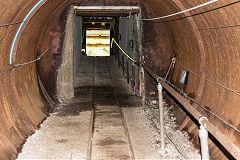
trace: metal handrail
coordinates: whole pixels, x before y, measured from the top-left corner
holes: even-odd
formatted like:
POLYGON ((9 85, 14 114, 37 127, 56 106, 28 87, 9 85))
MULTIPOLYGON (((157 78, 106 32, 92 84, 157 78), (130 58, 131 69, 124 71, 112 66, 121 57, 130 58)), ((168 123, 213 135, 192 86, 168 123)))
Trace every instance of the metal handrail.
MULTIPOLYGON (((200 112, 199 112, 175 90, 168 84, 167 84, 165 80, 164 80, 153 71, 147 66, 144 64, 138 62, 128 55, 114 39, 112 39, 111 46, 112 48, 113 42, 114 42, 123 53, 127 57, 137 65, 141 67, 141 70, 145 71, 154 78, 157 82, 158 83, 160 83, 164 89, 168 91, 186 110, 199 122, 199 124, 206 128, 221 144, 234 158, 239 159, 240 159, 240 149, 227 137, 206 118, 201 118, 204 117, 200 112)), ((139 94, 144 97, 143 100, 143 108, 145 108, 145 95, 142 95, 142 93, 139 94)), ((144 91, 144 85, 143 88, 142 90, 144 91)), ((144 76, 144 71, 143 74, 144 76)))
POLYGON ((143 69, 150 75, 159 83, 163 86, 164 89, 168 91, 185 109, 199 122, 199 124, 203 125, 221 144, 234 158, 239 159, 240 159, 240 149, 228 138, 217 128, 209 121, 206 119, 201 118, 201 117, 205 117, 199 112, 175 90, 171 87, 161 78, 148 67, 146 65, 142 65, 143 69))

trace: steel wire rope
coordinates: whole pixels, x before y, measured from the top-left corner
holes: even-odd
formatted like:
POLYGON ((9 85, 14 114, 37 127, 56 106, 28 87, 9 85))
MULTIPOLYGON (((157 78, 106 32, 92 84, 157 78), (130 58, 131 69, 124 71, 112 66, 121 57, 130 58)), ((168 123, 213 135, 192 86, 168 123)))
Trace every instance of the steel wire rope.
MULTIPOLYGON (((171 86, 176 89, 186 97, 192 101, 193 101, 203 109, 211 114, 223 122, 227 125, 231 127, 233 129, 239 133, 240 133, 240 130, 239 130, 228 122, 216 114, 205 107, 199 102, 194 99, 190 97, 180 89, 165 79, 160 78, 163 80, 163 81, 167 83, 171 86)), ((206 80, 221 86, 221 87, 225 87, 224 88, 229 90, 232 91, 237 92, 235 91, 226 87, 215 81, 211 80, 205 78, 205 80, 206 80)), ((199 77, 201 77, 201 76, 190 70, 184 65, 182 64, 178 61, 176 62, 178 62, 185 68, 190 72, 195 75, 199 77)), ((236 93, 238 93, 239 96, 239 92, 236 93)))
MULTIPOLYGON (((22 21, 8 23, 4 24, 0 24, 0 27, 5 27, 15 25, 26 22, 30 21, 31 19, 30 20, 22 21)), ((48 4, 50 0, 47 1, 34 13, 32 17, 36 15, 40 10, 48 4)))
MULTIPOLYGON (((34 63, 41 60, 42 57, 52 48, 54 44, 51 44, 39 57, 33 60, 23 63, 14 64, 9 67, 5 69, 1 69, 4 70, 0 73, 0 77, 1 76, 8 72, 9 71, 10 71, 15 68, 21 66, 27 65, 33 63, 34 63)), ((60 34, 59 38, 61 38, 64 34, 66 30, 65 30, 60 34)))
POLYGON ((240 24, 235 24, 237 25, 233 25, 221 26, 209 27, 203 28, 199 28, 196 30, 204 30, 217 29, 231 28, 236 27, 240 27, 240 24))
MULTIPOLYGON (((240 96, 240 92, 237 91, 229 88, 214 80, 209 80, 211 79, 204 78, 204 80, 208 81, 215 84, 216 85, 217 85, 223 88, 236 94, 240 96)), ((138 65, 140 64, 135 60, 130 57, 121 47, 114 39, 112 39, 111 46, 112 48, 112 43, 114 42, 125 55, 132 61, 138 65)), ((174 59, 174 63, 178 63, 179 64, 189 71, 189 72, 198 77, 202 77, 201 76, 194 72, 189 69, 179 61, 176 61, 176 59, 174 59)))
POLYGON ((171 22, 184 19, 190 17, 192 17, 204 14, 210 12, 220 9, 234 5, 240 3, 240 1, 235 1, 237 2, 233 2, 219 7, 208 10, 198 13, 187 16, 182 17, 170 20, 161 21, 159 22, 148 21, 146 22, 157 23, 164 23, 171 22))
POLYGON ((151 21, 156 20, 163 19, 177 15, 185 13, 190 11, 195 10, 202 7, 209 5, 218 1, 220 0, 211 0, 211 1, 204 3, 201 4, 191 8, 178 12, 164 16, 153 18, 139 19, 142 21, 151 21))
MULTIPOLYGON (((15 67, 22 66, 33 63, 37 61, 41 60, 42 57, 52 48, 54 44, 52 43, 39 57, 31 61, 25 63, 15 64, 15 67)), ((60 39, 64 34, 66 30, 64 30, 59 36, 60 39)))
POLYGON ((16 66, 12 65, 10 67, 3 69, 1 70, 3 70, 0 74, 0 76, 4 75, 6 73, 11 70, 16 66))
MULTIPOLYGON (((163 23, 168 22, 175 21, 183 19, 190 17, 192 17, 206 13, 216 10, 223 8, 239 3, 240 1, 235 1, 237 2, 230 3, 226 5, 212 9, 205 11, 195 14, 189 16, 185 16, 180 18, 170 20, 158 22, 153 22, 156 23, 163 23)), ((27 21, 18 21, 20 22, 15 22, 4 24, 0 24, 0 27, 4 27, 18 24, 25 22, 27 21)), ((223 28, 230 27, 234 27, 236 26, 236 27, 240 25, 231 25, 233 26, 227 26, 223 28)), ((80 5, 83 5, 88 1, 90 0, 85 0, 87 1, 83 2, 84 3, 80 5)), ((199 28, 199 30, 204 30, 200 28, 199 28)), ((42 7, 37 10, 39 11, 42 7)), ((47 4, 50 0, 46 2, 47 4)), ((36 11, 35 15, 37 13, 36 11)), ((224 27, 220 27, 222 28, 224 27)))
POLYGON ((134 10, 129 1, 125 1, 125 2, 129 7, 130 5, 131 10, 129 12, 129 17, 128 15, 127 19, 132 20, 131 15, 132 17, 132 11, 134 10))
POLYGON ((176 58, 174 57, 173 57, 169 67, 166 75, 164 79, 167 80, 167 78, 172 68, 172 66, 173 68, 176 62, 176 58))
POLYGON ((194 99, 190 97, 179 88, 175 86, 175 85, 170 82, 166 80, 167 81, 164 81, 165 80, 161 78, 161 79, 168 84, 172 87, 174 88, 182 94, 187 98, 192 101, 194 102, 204 110, 209 113, 213 115, 213 116, 217 118, 230 127, 239 133, 240 133, 240 130, 239 130, 228 122, 219 116, 215 113, 211 111, 201 104, 201 103, 194 99))
POLYGON ((5 27, 19 24, 27 21, 20 21, 18 22, 13 22, 5 24, 0 24, 0 27, 5 27))
MULTIPOLYGON (((215 80, 211 80, 206 78, 203 79, 209 82, 214 83, 214 84, 223 88, 238 95, 239 96, 240 96, 240 92, 237 91, 229 88, 223 85, 215 80)), ((201 76, 194 72, 184 65, 179 61, 177 61, 175 62, 182 66, 189 71, 189 72, 198 77, 202 77, 201 76)), ((208 75, 210 75, 209 72, 208 75)))
MULTIPOLYGON (((175 143, 173 141, 165 132, 164 134, 170 142, 172 145, 182 157, 182 158, 187 159, 187 157, 182 153, 180 152, 182 152, 180 148, 179 150, 179 146, 175 143)), ((160 135, 161 132, 157 124, 153 124, 154 127, 160 135)), ((148 117, 150 116, 147 116, 148 115, 144 112, 146 116, 148 120, 154 123, 154 121, 153 120, 148 117)), ((158 118, 154 116, 156 115, 153 114, 154 118, 158 120, 158 118)))
MULTIPOLYGON (((2 69, 0 69, 4 71, 0 72, 0 76, 1 76, 10 71, 14 68, 17 67, 26 65, 39 61, 42 57, 43 56, 47 53, 47 51, 53 47, 53 44, 52 44, 48 47, 50 48, 48 48, 37 58, 28 62, 18 64, 14 64, 9 67, 2 69)), ((7 24, 0 25, 0 27, 6 26, 13 25, 25 22, 27 21, 22 21, 20 22, 15 22, 7 24)), ((48 0, 48 2, 47 0, 45 4, 44 2, 44 5, 39 8, 34 14, 33 16, 37 14, 39 10, 46 6, 51 0, 48 0)), ((61 38, 66 31, 66 29, 60 34, 59 38, 61 38)), ((87 0, 85 1, 80 5, 83 5, 90 0, 87 0)))
MULTIPOLYGON (((10 53, 10 64, 12 64, 12 56, 13 48, 15 44, 16 37, 17 37, 19 33, 21 28, 22 28, 23 24, 28 20, 25 18, 28 18, 30 14, 31 13, 32 13, 34 8, 38 6, 42 0, 40 0, 30 11, 24 19, 21 24, 20 27, 19 27, 14 39, 13 42, 10 53)), ((40 10, 45 7, 48 3, 48 2, 52 0, 48 0, 41 6, 40 6, 30 19, 27 21, 30 21, 35 14, 37 14, 39 11, 40 10)), ((85 4, 86 2, 90 0, 86 0, 86 1, 84 1, 81 5, 85 4)), ((69 1, 71 0, 65 0, 65 2, 63 4, 69 1)))

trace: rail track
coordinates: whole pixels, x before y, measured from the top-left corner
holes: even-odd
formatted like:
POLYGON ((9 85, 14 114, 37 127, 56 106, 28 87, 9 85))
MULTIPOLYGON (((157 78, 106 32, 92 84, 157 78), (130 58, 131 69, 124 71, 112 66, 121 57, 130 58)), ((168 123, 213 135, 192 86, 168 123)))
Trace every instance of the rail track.
POLYGON ((131 143, 125 118, 123 114, 120 106, 120 102, 115 89, 113 83, 111 76, 111 71, 107 58, 96 58, 93 63, 93 74, 94 72, 93 81, 93 89, 92 100, 93 98, 92 107, 92 115, 90 125, 89 138, 87 156, 87 160, 94 159, 134 159, 134 154, 131 143), (97 68, 102 68, 100 69, 104 71, 99 72, 97 68))

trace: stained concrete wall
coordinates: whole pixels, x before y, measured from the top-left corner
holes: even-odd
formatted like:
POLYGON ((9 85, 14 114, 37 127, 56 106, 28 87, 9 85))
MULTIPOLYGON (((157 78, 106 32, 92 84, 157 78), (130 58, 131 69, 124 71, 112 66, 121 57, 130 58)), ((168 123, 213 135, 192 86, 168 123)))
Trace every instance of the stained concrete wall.
POLYGON ((73 13, 74 11, 75 10, 71 9, 68 14, 67 20, 66 23, 66 27, 63 45, 62 52, 62 63, 59 69, 58 70, 57 84, 58 98, 60 102, 63 102, 68 100, 74 97, 74 84, 73 86, 74 80, 74 66, 73 59, 74 55, 73 50, 73 43, 74 39, 73 35, 74 25, 74 17, 73 13))
POLYGON ((80 16, 78 16, 74 15, 74 26, 73 33, 74 41, 73 45, 74 55, 74 81, 75 83, 75 78, 76 76, 79 72, 80 65, 80 61, 82 49, 83 33, 82 34, 83 30, 83 18, 80 16))
MULTIPOLYGON (((121 36, 121 40, 119 40, 119 43, 122 49, 131 57, 135 60, 139 61, 140 57, 140 51, 139 49, 141 44, 138 40, 142 33, 140 31, 140 26, 137 25, 137 21, 132 20, 138 18, 138 14, 134 14, 136 15, 131 15, 131 19, 128 17, 120 17, 119 20, 119 33, 121 36)), ((131 78, 131 83, 136 83, 130 85, 135 86, 134 90, 136 94, 138 93, 139 83, 139 73, 139 67, 135 64, 128 58, 124 55, 120 49, 119 48, 120 57, 120 61, 122 61, 122 54, 124 57, 125 67, 126 69, 126 61, 129 65, 129 73, 131 78), (132 74, 133 70, 132 69, 132 65, 134 65, 134 68, 135 76, 133 79, 132 74), (133 82, 132 80, 134 79, 135 81, 133 82)))

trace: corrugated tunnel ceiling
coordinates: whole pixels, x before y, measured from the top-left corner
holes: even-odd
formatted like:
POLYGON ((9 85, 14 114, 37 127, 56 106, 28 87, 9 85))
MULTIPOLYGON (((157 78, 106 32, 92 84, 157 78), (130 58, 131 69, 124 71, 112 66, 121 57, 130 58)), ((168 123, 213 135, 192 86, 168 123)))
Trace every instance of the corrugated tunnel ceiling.
MULTIPOLYGON (((65 28, 67 13, 71 5, 81 6, 139 6, 141 9, 142 18, 150 18, 168 15, 174 13, 208 2, 207 0, 160 0, 134 0, 130 1, 112 0, 95 0, 91 1, 71 0, 40 0, 17 0, 0 0, 1 9, 0 26, 1 47, 0 62, 0 122, 0 159, 8 159, 15 158, 26 138, 35 132, 41 122, 43 121, 51 107, 43 96, 38 80, 38 74, 44 86, 53 100, 57 101, 56 92, 56 84, 57 70, 61 64, 61 53, 65 28), (9 62, 12 43, 16 34, 24 19, 31 9, 34 9, 22 27, 12 52, 12 64, 19 64, 28 62, 45 53, 41 60, 24 66, 13 67, 9 62)), ((188 84, 185 89, 185 93, 199 102, 209 110, 215 113, 221 117, 236 128, 240 130, 240 119, 239 94, 240 78, 239 74, 240 70, 240 52, 239 48, 240 44, 239 19, 240 1, 231 0, 227 1, 220 0, 208 5, 188 12, 167 18, 151 21, 142 21, 143 34, 142 41, 143 62, 158 74, 163 77, 166 75, 173 56, 177 57, 174 70, 169 78, 172 83, 179 88, 183 87, 179 81, 183 69, 190 71, 188 84)), ((239 133, 208 112, 205 111, 191 101, 191 103, 204 115, 226 136, 236 145, 240 148, 240 138, 239 133)), ((182 129, 186 130, 191 134, 190 139, 197 144, 198 138, 198 126, 193 122, 185 119, 186 114, 176 107, 176 114, 182 129)), ((211 140, 210 145, 211 159, 225 159, 231 157, 217 142, 212 143, 211 140)), ((147 83, 151 83, 150 79, 146 79, 147 83)), ((150 92, 151 86, 145 91, 150 92)))

